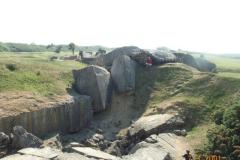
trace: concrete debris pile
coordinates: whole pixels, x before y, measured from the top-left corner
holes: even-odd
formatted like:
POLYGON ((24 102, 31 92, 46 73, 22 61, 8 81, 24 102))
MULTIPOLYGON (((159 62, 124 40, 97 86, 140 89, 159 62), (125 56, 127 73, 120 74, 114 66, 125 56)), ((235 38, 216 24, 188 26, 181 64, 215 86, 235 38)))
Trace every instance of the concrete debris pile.
POLYGON ((2 132, 0 132, 0 154, 1 152, 0 156, 2 157, 7 154, 10 150, 14 150, 19 149, 31 147, 34 148, 39 148, 43 143, 43 141, 39 138, 32 134, 28 132, 21 126, 17 126, 13 127, 13 133, 12 133, 8 135, 2 132))

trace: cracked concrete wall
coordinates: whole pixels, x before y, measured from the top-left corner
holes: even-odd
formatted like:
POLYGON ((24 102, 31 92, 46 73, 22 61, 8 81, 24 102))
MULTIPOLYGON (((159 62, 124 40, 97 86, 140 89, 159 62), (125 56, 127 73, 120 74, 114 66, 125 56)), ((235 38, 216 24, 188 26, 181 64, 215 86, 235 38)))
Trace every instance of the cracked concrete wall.
POLYGON ((16 125, 20 125, 24 127, 27 131, 32 133, 38 136, 43 136, 49 133, 57 131, 62 132, 76 132, 87 125, 91 121, 93 113, 91 106, 91 98, 88 96, 74 96, 67 100, 66 101, 54 104, 50 107, 42 108, 42 109, 30 112, 24 112, 14 116, 4 117, 0 118, 0 132, 4 132, 8 134, 12 132, 12 128, 16 125))

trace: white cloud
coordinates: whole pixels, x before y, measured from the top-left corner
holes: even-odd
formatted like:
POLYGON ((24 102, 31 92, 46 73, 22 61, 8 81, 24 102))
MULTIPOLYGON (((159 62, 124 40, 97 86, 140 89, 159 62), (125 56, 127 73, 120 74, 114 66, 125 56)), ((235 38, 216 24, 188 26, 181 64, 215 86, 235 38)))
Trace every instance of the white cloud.
POLYGON ((72 41, 80 45, 103 45, 113 47, 127 45, 135 45, 145 48, 154 48, 160 46, 166 46, 175 49, 179 48, 197 51, 214 52, 240 52, 240 45, 238 45, 240 37, 240 23, 239 19, 240 11, 238 7, 240 3, 238 0, 145 0, 20 0, 1 0, 0 3, 0 41, 6 41, 47 44, 52 43, 68 43, 72 41))

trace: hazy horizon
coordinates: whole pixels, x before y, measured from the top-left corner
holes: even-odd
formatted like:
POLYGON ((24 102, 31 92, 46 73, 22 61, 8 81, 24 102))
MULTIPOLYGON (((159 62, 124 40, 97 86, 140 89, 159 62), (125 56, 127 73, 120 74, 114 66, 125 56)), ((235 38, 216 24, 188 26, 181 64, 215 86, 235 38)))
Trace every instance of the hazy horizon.
POLYGON ((197 52, 216 53, 229 53, 234 54, 240 53, 240 47, 239 43, 240 33, 240 23, 237 18, 240 13, 238 7, 240 3, 236 0, 226 1, 228 0, 198 0, 194 1, 190 0, 120 0, 86 0, 88 1, 80 0, 21 0, 0 0, 1 7, 0 16, 2 24, 0 30, 0 42, 32 43, 45 45, 50 44, 66 44, 73 42, 81 46, 86 46, 99 45, 112 48, 132 45, 148 49, 152 49, 163 46, 176 50, 180 49, 197 52))

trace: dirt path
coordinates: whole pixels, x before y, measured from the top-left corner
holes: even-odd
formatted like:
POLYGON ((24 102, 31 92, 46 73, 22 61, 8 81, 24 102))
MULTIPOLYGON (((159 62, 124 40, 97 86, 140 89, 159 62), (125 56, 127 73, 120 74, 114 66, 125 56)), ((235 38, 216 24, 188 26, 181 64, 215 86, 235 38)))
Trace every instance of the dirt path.
POLYGON ((177 160, 181 160, 183 159, 182 154, 183 156, 186 152, 186 150, 190 150, 190 152, 193 156, 194 154, 194 153, 191 147, 187 141, 186 142, 186 138, 182 137, 178 137, 175 142, 176 144, 176 158, 177 160))

